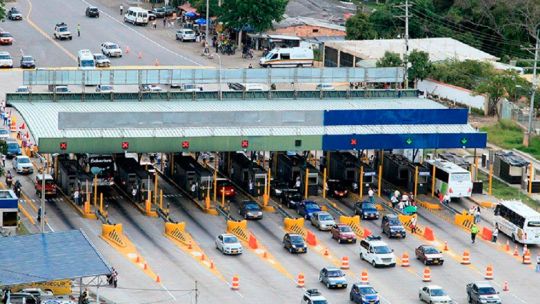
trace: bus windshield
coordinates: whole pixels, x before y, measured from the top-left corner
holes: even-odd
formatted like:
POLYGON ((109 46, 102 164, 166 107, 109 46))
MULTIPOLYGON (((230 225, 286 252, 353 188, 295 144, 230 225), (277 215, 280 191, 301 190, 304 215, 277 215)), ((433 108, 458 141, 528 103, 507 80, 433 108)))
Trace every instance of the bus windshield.
POLYGON ((462 182, 469 181, 471 180, 469 172, 463 172, 461 173, 452 173, 450 176, 450 180, 453 182, 462 182))
POLYGON ((81 60, 80 65, 80 67, 85 68, 93 68, 94 66, 94 60, 81 60))

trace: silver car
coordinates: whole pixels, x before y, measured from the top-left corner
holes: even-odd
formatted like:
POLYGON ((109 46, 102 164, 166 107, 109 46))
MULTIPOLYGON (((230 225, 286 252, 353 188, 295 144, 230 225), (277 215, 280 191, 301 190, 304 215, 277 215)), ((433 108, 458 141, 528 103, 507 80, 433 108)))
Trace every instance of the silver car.
POLYGON ((343 273, 341 269, 333 267, 326 267, 320 270, 319 277, 319 282, 323 283, 327 288, 347 288, 347 282, 345 274, 343 273))
POLYGON ((216 248, 222 252, 223 254, 230 255, 234 255, 241 254, 243 251, 243 247, 242 245, 236 236, 232 234, 222 234, 217 237, 215 242, 216 244, 216 248))
POLYGON ((312 225, 318 228, 319 230, 328 231, 336 224, 334 218, 328 212, 324 211, 319 211, 321 212, 314 213, 311 217, 311 221, 312 225))
POLYGON ((442 287, 435 285, 428 285, 421 288, 419 292, 419 299, 424 302, 428 303, 439 304, 449 304, 453 303, 453 301, 442 287))

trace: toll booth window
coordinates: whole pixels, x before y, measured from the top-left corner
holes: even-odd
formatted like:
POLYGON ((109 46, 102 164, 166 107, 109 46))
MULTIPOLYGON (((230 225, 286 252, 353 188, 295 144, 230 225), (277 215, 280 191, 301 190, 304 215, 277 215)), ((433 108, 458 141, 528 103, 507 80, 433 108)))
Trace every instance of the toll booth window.
POLYGON ((419 176, 418 179, 418 183, 427 183, 428 179, 429 176, 419 176))
POLYGON ((17 226, 17 212, 3 212, 3 227, 13 227, 17 226))
POLYGON ((308 177, 308 184, 311 185, 317 185, 318 183, 318 178, 315 176, 312 176, 308 177))
POLYGON ((512 176, 521 176, 522 174, 522 167, 512 166, 510 166, 509 171, 509 175, 512 176))
POLYGON ((373 176, 364 176, 363 181, 365 183, 372 183, 373 181, 373 176))

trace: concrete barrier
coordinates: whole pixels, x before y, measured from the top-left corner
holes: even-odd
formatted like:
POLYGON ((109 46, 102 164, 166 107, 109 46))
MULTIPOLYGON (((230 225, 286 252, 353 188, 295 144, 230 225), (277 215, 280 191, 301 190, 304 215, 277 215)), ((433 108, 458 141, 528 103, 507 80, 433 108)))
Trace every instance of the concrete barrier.
POLYGON ((250 234, 247 229, 247 222, 246 220, 238 221, 234 221, 228 220, 227 223, 227 232, 236 235, 237 237, 243 241, 248 242, 249 240, 249 236, 250 234))
POLYGON ((307 238, 307 233, 305 228, 304 227, 305 219, 303 218, 295 218, 297 219, 289 218, 285 218, 284 221, 284 229, 289 233, 294 233, 302 235, 305 238, 307 238))
POLYGON ((344 224, 349 225, 358 237, 363 238, 367 236, 363 227, 361 227, 360 222, 360 218, 357 214, 356 216, 340 216, 339 219, 340 223, 344 224))
POLYGON ((123 233, 123 228, 122 224, 115 224, 111 225, 107 224, 102 224, 102 237, 107 240, 122 248, 126 248, 127 246, 126 238, 123 233))
POLYGON ((166 222, 165 225, 165 234, 170 237, 187 246, 191 243, 191 237, 185 230, 185 222, 177 223, 166 222))
POLYGON ((455 224, 464 228, 469 231, 474 223, 474 216, 469 214, 465 211, 464 211, 460 214, 456 214, 454 217, 454 222, 455 224))

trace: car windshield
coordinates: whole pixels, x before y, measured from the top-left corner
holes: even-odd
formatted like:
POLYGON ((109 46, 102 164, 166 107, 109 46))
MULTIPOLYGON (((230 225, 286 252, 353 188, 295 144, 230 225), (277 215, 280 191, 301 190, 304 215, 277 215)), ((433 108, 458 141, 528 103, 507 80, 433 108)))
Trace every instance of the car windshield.
POLYGON ((352 229, 348 226, 340 226, 339 229, 340 232, 352 232, 352 229))
POLYGON ((119 48, 118 45, 114 44, 109 44, 108 46, 107 44, 107 49, 117 49, 119 48))
POLYGON ((8 143, 7 145, 9 149, 16 149, 18 148, 18 144, 16 143, 8 143))
POLYGON ((340 270, 330 270, 327 272, 327 276, 330 277, 342 277, 343 275, 342 271, 340 270))
POLYGON ((401 226, 401 222, 399 220, 395 219, 391 219, 390 221, 389 219, 389 225, 392 226, 401 226))
POLYGON ((69 92, 68 88, 66 87, 57 87, 56 90, 56 92, 61 92, 59 93, 65 92, 67 92, 65 93, 69 92))
POLYGON ((33 61, 33 57, 29 56, 23 56, 22 59, 22 61, 30 62, 33 61))
POLYGON ((363 203, 362 205, 362 209, 371 210, 376 210, 375 204, 371 203, 363 203))
POLYGON ((59 27, 58 30, 60 32, 64 32, 68 31, 68 28, 66 27, 59 27))
POLYGON ((450 176, 450 181, 455 182, 461 182, 470 181, 471 179, 470 172, 463 172, 461 173, 452 173, 450 176))
POLYGON ((260 209, 258 205, 255 203, 244 204, 245 209, 250 210, 258 210, 260 209))
POLYGON ((224 242, 225 243, 229 244, 238 243, 238 239, 234 236, 227 236, 223 238, 224 242))
POLYGON ((360 287, 360 292, 363 294, 375 294, 377 293, 374 289, 373 287, 360 287))
POLYGON ((297 235, 291 235, 290 238, 291 242, 294 243, 303 243, 303 238, 301 236, 297 235))
POLYGON ((9 132, 5 129, 0 129, 0 135, 9 134, 9 132))
POLYGON ((529 227, 540 227, 540 221, 529 221, 527 225, 529 227))
POLYGON ((492 287, 483 287, 478 289, 478 293, 481 295, 487 295, 496 294, 496 292, 494 288, 492 287))
POLYGON ((11 59, 11 56, 6 54, 7 55, 1 54, 0 57, 0 59, 2 59, 6 60, 11 59))
POLYGON ((436 249, 432 247, 424 247, 424 252, 427 254, 439 254, 439 251, 436 249))
POLYGON ((95 57, 95 59, 105 59, 108 57, 103 56, 105 55, 99 54, 94 55, 95 57))
POLYGON ((19 11, 15 8, 11 8, 10 12, 11 10, 11 13, 19 13, 19 11))
POLYGON ((184 34, 191 35, 195 33, 191 30, 184 30, 184 34))
POLYGON ((83 67, 94 67, 94 60, 81 60, 80 62, 80 66, 83 67))
POLYGON ((90 9, 89 7, 89 11, 93 12, 97 12, 99 10, 97 8, 93 7, 91 7, 90 9))
POLYGON ((312 303, 315 304, 327 304, 329 303, 325 300, 313 300, 312 303))
POLYGON ((113 88, 112 86, 108 85, 103 85, 99 88, 102 90, 112 90, 113 88))
POLYGON ((0 37, 12 37, 12 35, 6 32, 2 33, 0 33, 0 37))
POLYGON ((319 216, 319 220, 324 221, 332 221, 333 219, 331 215, 327 214, 320 214, 319 216))
POLYGON ((446 292, 442 289, 431 289, 430 294, 432 296, 445 296, 446 294, 446 292))
POLYGON ((390 248, 387 246, 375 246, 374 248, 373 246, 374 253, 379 254, 387 254, 392 252, 390 248))
POLYGON ((316 210, 320 210, 319 206, 315 203, 305 203, 305 208, 308 209, 316 210))
POLYGON ((25 163, 30 163, 30 160, 27 158, 19 158, 18 161, 18 163, 24 164, 25 163))

